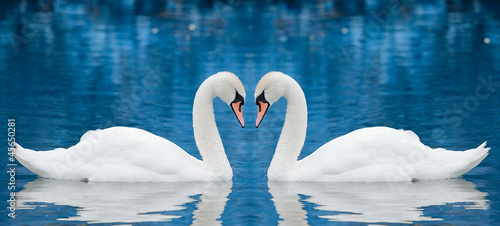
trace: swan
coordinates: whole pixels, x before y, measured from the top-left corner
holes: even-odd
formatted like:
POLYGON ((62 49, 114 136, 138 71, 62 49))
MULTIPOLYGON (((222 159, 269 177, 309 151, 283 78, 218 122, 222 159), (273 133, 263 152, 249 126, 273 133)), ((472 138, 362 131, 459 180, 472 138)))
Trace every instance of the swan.
POLYGON ((39 176, 46 178, 91 181, 116 182, 163 182, 186 181, 227 181, 232 180, 232 170, 224 149, 215 121, 213 106, 213 100, 218 96, 231 107, 241 126, 245 126, 242 111, 242 105, 244 105, 245 92, 244 87, 237 76, 229 72, 219 72, 205 80, 200 86, 195 96, 193 107, 193 127, 196 144, 202 157, 202 161, 190 155, 178 146, 170 141, 141 129, 126 127, 113 127, 102 130, 89 131, 82 136, 80 142, 68 149, 60 148, 49 151, 36 151, 25 149, 16 143, 15 156, 20 163, 39 176))
POLYGON ((488 154, 489 148, 485 147, 486 141, 477 148, 464 151, 451 151, 440 148, 433 149, 421 143, 419 137, 410 130, 401 130, 385 127, 375 127, 359 129, 330 141, 308 156, 299 161, 297 161, 305 140, 307 123, 307 108, 305 96, 299 84, 292 78, 280 72, 270 72, 261 78, 256 87, 254 96, 258 107, 258 113, 255 126, 258 128, 270 106, 282 97, 287 98, 287 105, 285 121, 276 149, 267 173, 268 179, 272 181, 301 181, 336 182, 380 182, 411 181, 454 178, 459 177, 478 165, 488 154))

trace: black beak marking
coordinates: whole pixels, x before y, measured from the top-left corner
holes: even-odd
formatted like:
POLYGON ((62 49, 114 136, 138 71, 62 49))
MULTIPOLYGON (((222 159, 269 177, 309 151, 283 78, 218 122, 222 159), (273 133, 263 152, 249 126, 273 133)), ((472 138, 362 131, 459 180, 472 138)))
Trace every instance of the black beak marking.
POLYGON ((236 95, 234 100, 230 103, 234 103, 241 102, 241 103, 239 107, 239 111, 241 112, 242 105, 244 105, 244 99, 236 90, 236 95))
POLYGON ((256 99, 256 106, 257 104, 259 109, 258 110, 259 112, 263 110, 262 109, 261 106, 259 102, 268 103, 269 103, 266 99, 264 93, 265 89, 256 99))

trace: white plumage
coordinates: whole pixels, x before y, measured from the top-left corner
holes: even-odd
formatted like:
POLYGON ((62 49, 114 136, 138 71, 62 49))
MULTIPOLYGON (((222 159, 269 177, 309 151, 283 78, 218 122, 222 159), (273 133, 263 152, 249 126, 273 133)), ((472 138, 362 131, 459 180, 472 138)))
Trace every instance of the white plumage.
POLYGON ((114 127, 102 130, 89 131, 83 135, 79 143, 67 149, 59 148, 49 151, 35 151, 23 148, 16 143, 16 157, 20 163, 41 177, 47 178, 77 180, 125 182, 159 182, 182 181, 226 181, 232 179, 232 170, 224 150, 216 125, 213 110, 213 99, 218 96, 232 107, 240 122, 244 126, 241 110, 238 105, 242 106, 245 92, 240 80, 234 74, 227 72, 220 72, 206 79, 197 91, 193 108, 193 125, 196 143, 203 158, 203 162, 192 156, 170 141, 141 129, 125 127, 114 127))
POLYGON ((272 161, 268 171, 268 180, 285 181, 316 181, 339 182, 379 182, 442 179, 459 177, 478 165, 489 153, 485 142, 476 148, 465 151, 451 151, 440 148, 433 149, 421 143, 419 137, 411 131, 399 130, 386 127, 375 127, 360 129, 337 138, 327 143, 310 155, 301 160, 297 161, 305 140, 307 124, 307 106, 304 94, 298 83, 290 77, 280 72, 270 72, 261 79, 256 88, 255 95, 259 109, 256 126, 259 125, 269 106, 282 97, 287 99, 287 111, 284 126, 272 161))

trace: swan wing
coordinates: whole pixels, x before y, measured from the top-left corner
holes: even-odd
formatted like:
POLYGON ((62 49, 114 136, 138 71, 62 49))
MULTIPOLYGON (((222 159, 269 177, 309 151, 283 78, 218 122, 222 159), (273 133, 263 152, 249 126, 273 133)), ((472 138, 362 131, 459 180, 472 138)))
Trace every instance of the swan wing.
POLYGON ((79 180, 85 178, 95 181, 125 181, 129 182, 140 181, 176 181, 183 180, 198 176, 204 176, 203 163, 195 158, 170 141, 140 129, 125 127, 113 127, 106 129, 89 131, 83 135, 79 143, 67 149, 59 148, 49 151, 34 151, 17 146, 16 157, 21 163, 33 172, 42 177, 49 178, 79 180))
POLYGON ((433 149, 421 143, 419 137, 411 131, 399 130, 386 127, 371 127, 357 130, 328 142, 312 154, 298 162, 294 175, 296 180, 339 181, 375 182, 390 181, 410 181, 414 178, 423 179, 441 179, 458 177, 467 172, 481 162, 487 156, 489 148, 485 148, 485 142, 477 148, 466 151, 451 151, 440 148, 433 149))

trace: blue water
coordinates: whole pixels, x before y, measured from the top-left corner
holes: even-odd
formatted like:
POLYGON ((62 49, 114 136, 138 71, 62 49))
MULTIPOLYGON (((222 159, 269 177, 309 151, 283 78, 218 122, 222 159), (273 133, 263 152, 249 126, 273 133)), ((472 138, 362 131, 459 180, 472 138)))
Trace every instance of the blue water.
MULTIPOLYGON (((236 1, 178 2, 162 1, 51 1, 0 1, 0 107, 4 130, 0 140, 7 140, 7 118, 16 119, 16 140, 28 149, 45 150, 74 145, 87 130, 116 126, 139 127, 170 140, 200 159, 192 133, 191 109, 196 89, 205 78, 219 71, 228 70, 239 76, 246 88, 247 100, 243 110, 247 125, 252 125, 257 115, 252 93, 260 77, 272 70, 283 71, 297 80, 304 90, 308 101, 309 121, 306 141, 300 159, 332 139, 360 128, 379 125, 414 130, 426 145, 454 150, 463 150, 475 147, 487 140, 492 149, 489 156, 461 179, 412 183, 343 184, 319 183, 267 183, 266 173, 283 123, 286 103, 284 99, 274 105, 259 128, 241 128, 224 102, 215 99, 215 113, 220 133, 234 172, 233 182, 224 183, 183 183, 161 184, 89 183, 37 179, 36 175, 20 165, 16 167, 16 219, 8 217, 7 202, 2 201, 0 216, 3 225, 112 223, 189 224, 213 224, 274 225, 278 223, 321 225, 343 223, 492 225, 500 220, 500 153, 500 4, 495 1, 325 1, 308 3, 297 1, 250 2, 236 1)), ((0 192, 3 201, 9 199, 8 173, 0 175, 0 192)), ((5 172, 8 168, 7 141, 0 162, 5 172)))

